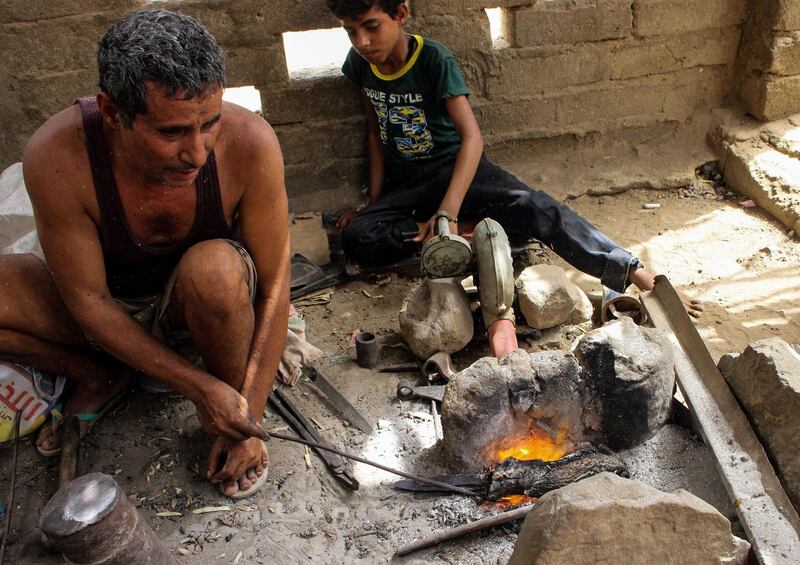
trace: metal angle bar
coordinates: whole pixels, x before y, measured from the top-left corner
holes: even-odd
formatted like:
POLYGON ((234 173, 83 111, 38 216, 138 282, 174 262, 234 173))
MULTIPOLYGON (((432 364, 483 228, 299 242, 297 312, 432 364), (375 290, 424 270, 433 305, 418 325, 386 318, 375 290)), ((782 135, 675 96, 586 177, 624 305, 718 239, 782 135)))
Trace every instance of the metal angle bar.
POLYGON ((654 327, 665 331, 673 345, 677 381, 693 415, 704 441, 714 454, 718 470, 758 561, 763 564, 800 563, 800 520, 781 485, 759 441, 737 401, 718 369, 674 288, 664 276, 657 276, 654 290, 643 294, 643 301, 654 327))

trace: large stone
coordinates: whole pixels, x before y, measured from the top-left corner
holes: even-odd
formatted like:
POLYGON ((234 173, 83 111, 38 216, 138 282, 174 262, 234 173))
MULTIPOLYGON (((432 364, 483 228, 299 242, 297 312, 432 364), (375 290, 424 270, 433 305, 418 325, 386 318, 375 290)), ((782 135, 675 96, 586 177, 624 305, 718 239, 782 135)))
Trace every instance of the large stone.
POLYGON ((454 353, 466 346, 473 337, 474 325, 467 295, 460 283, 454 279, 426 279, 409 294, 399 314, 400 329, 405 340, 413 352, 419 357, 425 359, 439 351, 454 353))
POLYGON ((615 450, 631 447, 647 439, 666 422, 670 414, 675 378, 671 344, 661 330, 637 326, 630 318, 624 318, 587 333, 579 342, 575 352, 584 370, 588 398, 586 423, 588 436, 593 442, 602 443, 615 450))
POLYGON ((678 563, 743 564, 747 562, 750 544, 732 535, 729 521, 709 504, 688 492, 680 490, 667 494, 633 480, 625 479, 610 473, 603 473, 548 493, 541 497, 526 518, 508 565, 526 565, 620 563, 644 564, 649 563, 678 563))
POLYGON ((775 465, 782 483, 794 506, 800 510, 800 445, 797 441, 797 435, 800 428, 800 353, 781 339, 777 337, 751 343, 740 355, 725 355, 720 359, 719 368, 742 406, 775 465))
POLYGON ((502 440, 519 436, 530 437, 534 423, 538 432, 545 433, 563 444, 582 441, 582 396, 583 384, 578 363, 572 354, 560 351, 528 353, 518 349, 500 360, 490 357, 482 358, 453 377, 447 387, 442 406, 443 450, 447 460, 457 470, 481 471, 487 466, 498 462, 497 451, 502 440))
POLYGON ((592 314, 592 305, 584 292, 568 279, 564 270, 558 266, 542 264, 529 267, 524 270, 515 282, 521 310, 529 326, 539 329, 546 329, 562 323, 579 323, 589 320, 592 314))

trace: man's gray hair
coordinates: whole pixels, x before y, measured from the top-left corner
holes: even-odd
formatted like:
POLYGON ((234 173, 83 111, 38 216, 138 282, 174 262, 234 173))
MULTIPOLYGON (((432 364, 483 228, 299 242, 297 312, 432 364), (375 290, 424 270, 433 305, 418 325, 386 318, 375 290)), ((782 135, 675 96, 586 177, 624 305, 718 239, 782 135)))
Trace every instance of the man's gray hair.
POLYGON ((168 96, 178 95, 187 100, 226 84, 223 55, 213 36, 194 19, 188 16, 160 9, 149 9, 131 13, 112 25, 101 40, 98 47, 99 86, 111 99, 119 111, 122 122, 130 128, 137 113, 146 113, 146 82, 151 81, 164 88, 168 96))

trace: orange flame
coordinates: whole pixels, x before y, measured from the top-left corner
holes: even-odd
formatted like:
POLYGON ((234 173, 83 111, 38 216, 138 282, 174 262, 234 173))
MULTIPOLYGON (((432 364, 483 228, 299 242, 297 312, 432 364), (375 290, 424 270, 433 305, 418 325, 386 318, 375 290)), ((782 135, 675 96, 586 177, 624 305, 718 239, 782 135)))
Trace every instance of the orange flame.
POLYGON ((535 498, 529 497, 525 495, 508 495, 510 496, 503 497, 494 505, 500 509, 507 509, 516 508, 530 502, 534 502, 539 499, 535 498))
POLYGON ((489 449, 489 455, 497 463, 501 463, 510 457, 525 461, 535 460, 550 461, 558 460, 571 452, 573 447, 567 438, 568 432, 565 428, 559 431, 554 438, 546 432, 536 427, 532 427, 524 432, 494 442, 489 449))

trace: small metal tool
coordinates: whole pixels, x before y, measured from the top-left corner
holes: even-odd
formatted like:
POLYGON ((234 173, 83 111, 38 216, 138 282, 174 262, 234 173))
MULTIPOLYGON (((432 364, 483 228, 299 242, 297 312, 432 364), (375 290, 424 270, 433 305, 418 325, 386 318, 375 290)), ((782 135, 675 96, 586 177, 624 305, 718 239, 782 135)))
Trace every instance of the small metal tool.
POLYGON ((416 386, 414 383, 402 382, 397 386, 397 397, 403 400, 419 399, 423 399, 441 402, 445 393, 446 385, 424 386, 416 386))

